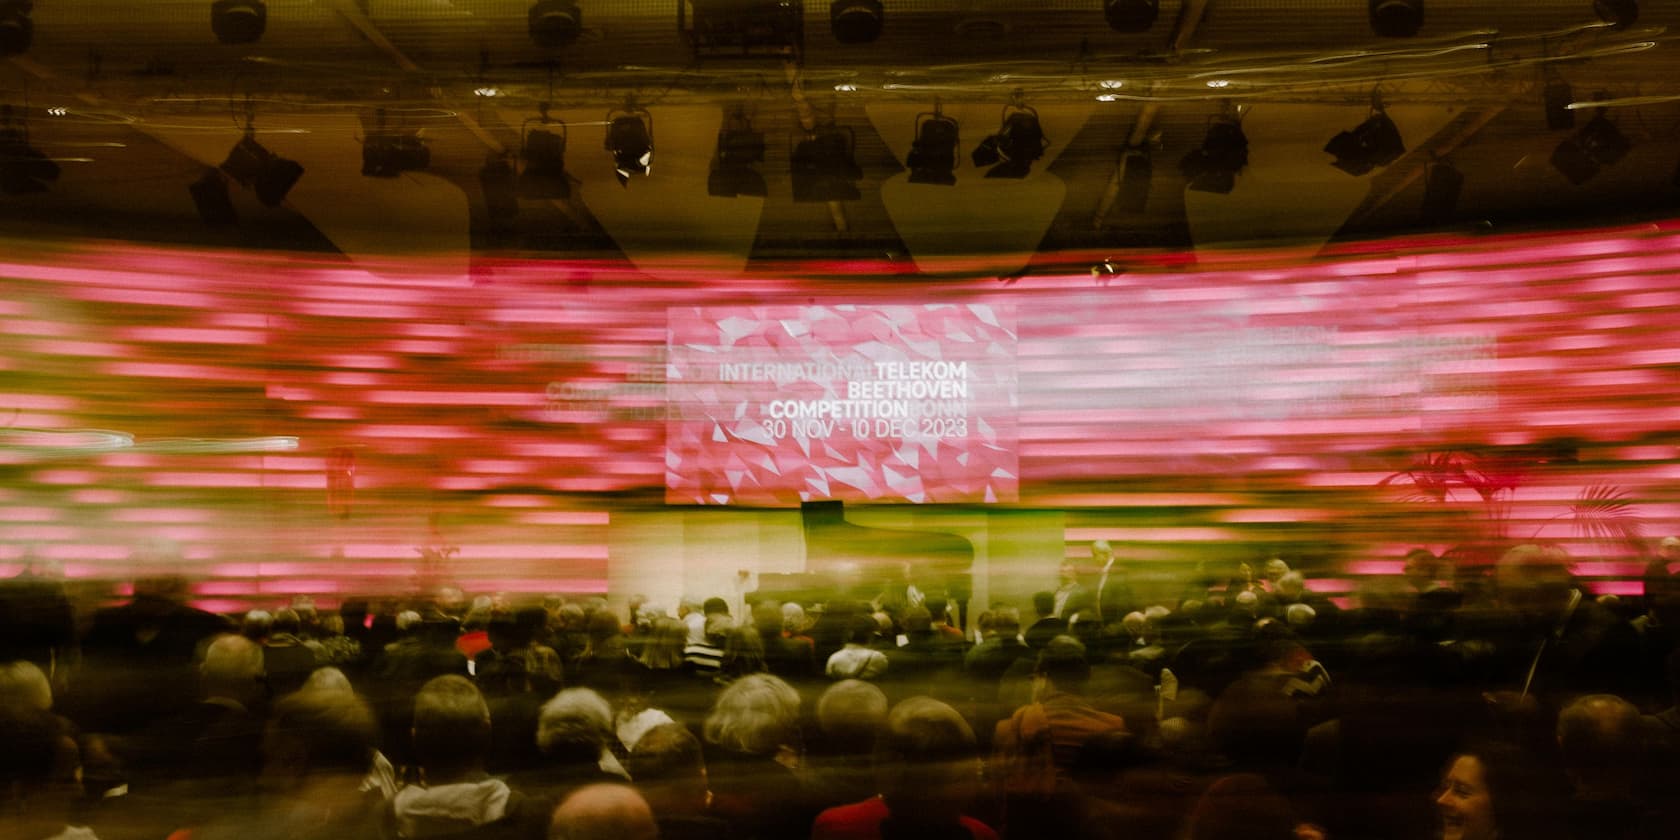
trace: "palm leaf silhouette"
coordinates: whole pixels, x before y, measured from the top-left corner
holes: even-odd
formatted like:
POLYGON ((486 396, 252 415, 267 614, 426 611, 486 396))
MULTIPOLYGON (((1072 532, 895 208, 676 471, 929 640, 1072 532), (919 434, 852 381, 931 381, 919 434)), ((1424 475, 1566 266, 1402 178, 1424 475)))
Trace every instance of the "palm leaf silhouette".
POLYGON ((1637 552, 1643 547, 1643 521, 1634 511, 1634 506, 1623 489, 1607 484, 1595 484, 1584 488, 1568 511, 1578 535, 1589 538, 1627 546, 1637 552))

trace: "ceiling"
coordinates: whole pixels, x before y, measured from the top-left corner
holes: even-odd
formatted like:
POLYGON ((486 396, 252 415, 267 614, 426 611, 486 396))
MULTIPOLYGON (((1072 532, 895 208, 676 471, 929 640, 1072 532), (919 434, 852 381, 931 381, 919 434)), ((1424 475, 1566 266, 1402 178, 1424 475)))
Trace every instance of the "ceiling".
POLYGON ((1413 38, 1379 38, 1359 0, 1162 0, 1157 21, 1143 33, 1118 33, 1106 25, 1099 0, 885 0, 885 29, 872 44, 842 44, 831 34, 827 0, 806 0, 800 58, 701 55, 679 26, 676 2, 582 0, 584 31, 572 45, 544 50, 528 36, 526 0, 267 0, 267 29, 255 44, 222 45, 211 32, 209 0, 39 0, 30 49, 0 64, 14 123, 27 122, 30 145, 60 162, 61 174, 45 193, 0 196, 0 221, 14 236, 52 240, 107 239, 342 254, 355 261, 423 253, 466 269, 481 254, 621 259, 655 275, 676 256, 709 256, 722 271, 762 271, 788 260, 842 258, 899 261, 915 272, 1011 275, 1071 255, 1280 243, 1314 245, 1436 227, 1510 229, 1667 214, 1680 147, 1680 65, 1669 30, 1680 9, 1647 2, 1634 25, 1603 25, 1587 0, 1537 0, 1520 4, 1427 1, 1424 28, 1413 38), (964 159, 954 186, 911 184, 904 166, 919 115, 938 103, 961 127, 960 159, 996 126, 1015 93, 1038 113, 1049 147, 1025 179, 987 179, 964 159), (543 102, 566 129, 569 199, 520 199, 514 216, 490 214, 479 172, 491 156, 518 151, 543 102), (247 119, 261 145, 305 168, 279 207, 235 186, 236 224, 205 225, 186 188, 238 143, 247 119), (1572 130, 1548 130, 1542 88, 1551 78, 1569 82, 1573 101, 1612 100, 1608 115, 1632 146, 1625 158, 1575 185, 1548 161, 1572 130), (789 160, 798 141, 829 122, 848 133, 860 174, 857 199, 795 202, 789 160), (765 136, 765 197, 712 198, 705 186, 724 113, 740 109, 765 136), (1210 119, 1240 112, 1250 157, 1229 195, 1185 190, 1178 161, 1200 145, 1210 119), (1322 145, 1367 117, 1375 93, 1403 136, 1405 154, 1359 177, 1334 168, 1322 145), (603 145, 609 111, 633 99, 653 119, 653 174, 619 185, 603 145), (389 178, 363 177, 359 144, 379 107, 392 128, 418 133, 431 151, 427 168, 389 178), (1451 211, 1424 218, 1425 174, 1439 156, 1465 177, 1451 211), (1116 167, 1127 147, 1146 151, 1155 164, 1144 180, 1116 167))

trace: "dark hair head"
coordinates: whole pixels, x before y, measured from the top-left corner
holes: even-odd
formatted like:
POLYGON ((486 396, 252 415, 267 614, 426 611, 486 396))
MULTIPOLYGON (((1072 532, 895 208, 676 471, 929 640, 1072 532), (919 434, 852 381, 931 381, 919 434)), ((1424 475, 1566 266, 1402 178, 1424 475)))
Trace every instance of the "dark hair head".
POLYGON ((876 781, 891 815, 929 818, 938 815, 954 817, 974 794, 979 769, 975 735, 962 715, 945 703, 926 697, 911 697, 894 706, 876 743, 874 762, 876 781))
POLYGON ((1571 772, 1585 776, 1599 777, 1630 772, 1636 768, 1642 752, 1643 723, 1638 709, 1629 702, 1613 695, 1602 694, 1583 697, 1571 703, 1560 713, 1557 724, 1557 737, 1564 767, 1571 772))
POLYGON ((434 776, 451 774, 474 769, 482 764, 489 747, 490 718, 488 708, 478 688, 465 678, 457 675, 448 675, 435 678, 425 684, 415 698, 413 721, 414 750, 420 766, 434 776))
POLYGON ((1087 659, 1085 646, 1075 638, 1064 635, 1053 638, 1040 653, 1033 674, 1045 677, 1055 689, 1074 694, 1082 693, 1090 678, 1090 667, 1087 659))
POLYGON ((1450 757, 1442 773, 1443 779, 1457 760, 1466 756, 1475 758, 1481 766, 1494 813, 1495 826, 1503 837, 1552 837, 1557 835, 1555 823, 1557 805, 1567 800, 1567 782, 1550 762, 1541 761, 1526 751, 1503 741, 1483 741, 1471 744, 1450 757))
POLYGON ((869 616, 855 616, 848 622, 846 642, 857 644, 868 644, 873 640, 878 626, 874 619, 869 616))
POLYGON ((1050 616, 1054 611, 1055 596, 1053 591, 1041 591, 1033 594, 1032 600, 1035 611, 1040 618, 1050 616))
POLYGON ((282 608, 273 614, 271 626, 272 632, 276 634, 297 634, 301 628, 301 621, 297 612, 289 608, 282 608))
POLYGON ((700 740, 680 723, 667 723, 649 729, 635 744, 625 762, 626 768, 638 784, 704 780, 705 766, 700 740))
POLYGON ((709 615, 719 613, 729 615, 729 609, 727 601, 720 597, 710 597, 703 602, 702 613, 709 615))
POLYGON ((297 752, 301 772, 318 773, 340 772, 350 774, 366 774, 371 764, 377 731, 372 713, 365 702, 351 692, 315 689, 296 692, 280 700, 274 707, 269 726, 270 737, 283 741, 297 752))
POLYGON ((62 728, 58 719, 49 712, 34 708, 0 707, 0 743, 6 746, 0 750, 0 801, 9 805, 12 798, 27 790, 48 786, 52 780, 58 756, 62 728))
POLYGON ((911 606, 904 611, 901 621, 906 632, 924 633, 932 630, 933 622, 932 614, 925 606, 911 606))

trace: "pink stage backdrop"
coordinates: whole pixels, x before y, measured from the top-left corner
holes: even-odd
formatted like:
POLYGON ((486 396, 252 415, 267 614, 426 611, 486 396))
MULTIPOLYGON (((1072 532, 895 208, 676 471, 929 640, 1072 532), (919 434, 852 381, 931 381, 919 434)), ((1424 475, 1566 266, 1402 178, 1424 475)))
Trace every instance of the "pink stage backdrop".
POLYGON ((49 563, 77 576, 124 575, 151 563, 135 544, 163 540, 223 598, 398 588, 415 574, 471 574, 514 590, 603 588, 612 511, 660 503, 782 506, 824 497, 860 502, 967 502, 1069 509, 1069 540, 1116 539, 1182 558, 1181 546, 1333 538, 1339 545, 1382 545, 1496 514, 1506 535, 1569 538, 1570 507, 1587 487, 1614 483, 1653 538, 1680 529, 1680 359, 1679 224, 1515 237, 1433 238, 1340 246, 1328 253, 1257 252, 1115 256, 1127 272, 1095 278, 1080 266, 1010 280, 909 278, 879 264, 754 265, 750 274, 721 277, 699 257, 685 275, 652 280, 620 264, 486 259, 468 276, 433 274, 412 258, 377 271, 320 255, 216 253, 95 243, 46 251, 12 243, 0 279, 0 574, 49 563), (1538 445, 1579 457, 1525 477, 1492 506, 1462 494, 1418 505, 1382 481, 1433 450, 1538 445), (909 403, 934 411, 880 426, 823 403, 909 403))
POLYGON ((1015 331, 1011 306, 965 305, 676 307, 668 312, 666 474, 667 500, 673 503, 779 505, 811 500, 942 502, 1011 502, 1017 499, 1015 331))

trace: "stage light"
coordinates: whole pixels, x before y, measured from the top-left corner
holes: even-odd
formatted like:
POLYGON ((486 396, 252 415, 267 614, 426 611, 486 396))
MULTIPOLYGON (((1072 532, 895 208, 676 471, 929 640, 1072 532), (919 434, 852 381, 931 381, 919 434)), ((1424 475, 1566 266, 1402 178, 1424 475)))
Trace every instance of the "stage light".
POLYGON ((1201 147, 1189 153, 1181 160, 1180 168, 1191 190, 1228 195, 1234 188, 1235 177, 1246 167, 1248 159, 1248 143, 1239 118, 1234 115, 1222 115, 1210 123, 1201 147))
POLYGON ((1551 164, 1573 184, 1579 185, 1594 177, 1602 168, 1619 162, 1631 149, 1631 143, 1601 110, 1574 135, 1558 144, 1551 157, 1551 164))
POLYGON ((1032 164, 1041 157, 1050 144, 1043 132, 1036 110, 1023 104, 1021 91, 1015 91, 1010 104, 1004 106, 1001 126, 998 132, 983 139, 971 154, 971 161, 977 167, 990 167, 985 178, 1023 178, 1030 173, 1032 164))
POLYGON ((425 170, 429 165, 430 153, 425 142, 415 130, 387 127, 385 113, 382 108, 376 110, 374 127, 368 129, 363 141, 363 160, 362 175, 374 177, 394 177, 405 171, 425 170))
POLYGON ((519 197, 536 200, 565 200, 571 195, 571 179, 566 170, 567 127, 565 123, 549 118, 545 102, 540 106, 541 116, 535 120, 526 120, 522 132, 523 139, 519 157, 524 165, 517 178, 517 193, 519 197))
POLYGON ((937 102, 934 111, 917 115, 915 127, 915 136, 906 162, 910 171, 909 182, 923 184, 954 185, 956 181, 954 171, 958 162, 958 149, 960 145, 959 126, 956 120, 944 116, 937 102))
POLYGON ((831 124, 817 128, 809 137, 798 142, 791 154, 791 167, 793 199, 797 202, 819 202, 857 200, 861 195, 856 183, 862 178, 861 169, 855 161, 855 139, 850 129, 831 124))
POLYGON ((1153 26, 1157 18, 1159 7, 1159 0, 1104 0, 1105 16, 1111 28, 1117 32, 1134 33, 1147 31, 1153 26))
POLYGON ((235 224, 237 220, 237 214, 232 204, 226 176, 217 168, 207 167, 201 177, 188 187, 189 193, 202 220, 208 226, 223 226, 235 224))
POLYGON ((1322 149, 1336 158, 1332 165, 1351 175, 1361 176, 1378 167, 1390 164, 1405 152, 1405 146, 1396 126, 1379 105, 1363 123, 1351 130, 1338 133, 1322 149))
POLYGON ((880 0, 834 0, 831 4, 831 29, 836 41, 847 44, 869 43, 877 39, 884 25, 884 9, 880 0))
POLYGON ((692 0, 678 4, 678 30, 687 35, 696 58, 708 55, 742 58, 755 56, 797 58, 803 53, 803 25, 804 3, 793 0, 692 0), (688 20, 689 13, 693 15, 692 26, 688 20))
POLYGON ((577 40, 582 30, 582 12, 576 0, 540 0, 531 6, 528 12, 528 33, 533 42, 542 48, 555 48, 567 46, 577 40))
POLYGON ((260 0, 218 0, 212 4, 211 13, 212 30, 219 41, 226 44, 243 44, 255 42, 261 38, 266 28, 267 11, 266 4, 260 0))
POLYGON ((1409 37, 1417 34, 1424 22, 1424 7, 1423 0, 1368 0, 1370 24, 1376 34, 1386 37, 1409 37))
POLYGON ((50 184, 56 181, 60 173, 59 165, 46 155, 30 145, 27 128, 19 126, 0 129, 0 192, 9 195, 33 194, 47 191, 50 184))
POLYGON ((22 54, 31 47, 33 35, 33 23, 30 14, 34 5, 31 0, 0 0, 0 56, 10 56, 22 54))
POLYGON ((1456 205, 1463 188, 1463 174, 1445 160, 1436 160, 1427 166, 1425 178, 1425 192, 1421 213, 1423 223, 1431 226, 1443 224, 1450 220, 1456 210, 1456 205))
POLYGON ((616 177, 622 186, 627 186, 632 175, 650 175, 654 141, 652 116, 648 111, 639 107, 631 99, 623 108, 610 112, 607 117, 608 126, 605 147, 613 158, 616 177))
POLYGON ((303 167, 295 161, 279 157, 259 144, 250 129, 233 148, 219 168, 232 179, 254 191, 259 201, 266 206, 274 207, 283 202, 286 195, 304 172, 303 167))
POLYGON ((1593 7, 1595 12, 1600 19, 1618 28, 1629 26, 1637 22, 1639 15, 1639 5, 1637 0, 1594 0, 1593 7))
POLYGON ((718 134, 717 144, 708 175, 708 194, 715 197, 767 196, 768 190, 763 175, 751 167, 765 159, 765 143, 763 134, 755 130, 744 108, 737 108, 727 116, 718 134))

